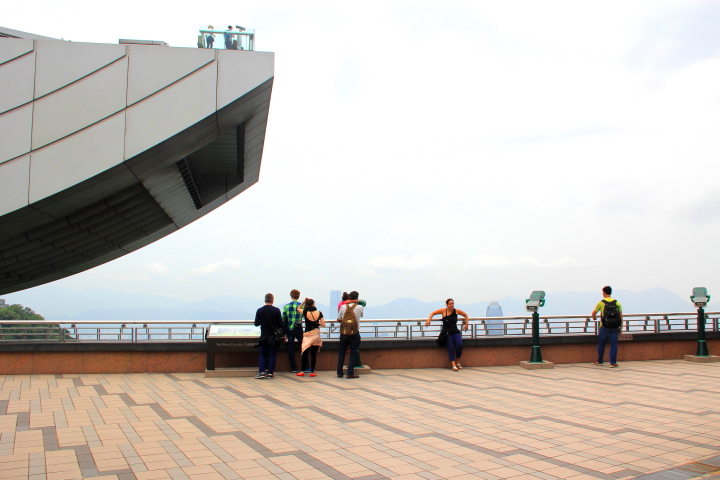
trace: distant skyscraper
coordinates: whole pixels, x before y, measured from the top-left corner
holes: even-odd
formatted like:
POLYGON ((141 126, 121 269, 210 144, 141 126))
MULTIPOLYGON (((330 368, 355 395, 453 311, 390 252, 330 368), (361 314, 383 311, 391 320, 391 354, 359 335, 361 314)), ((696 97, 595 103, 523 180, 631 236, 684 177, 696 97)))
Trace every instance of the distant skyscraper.
MULTIPOLYGON (((342 292, 339 290, 331 290, 330 295, 330 306, 331 310, 336 309, 338 304, 340 303, 342 296, 342 292)), ((330 317, 328 318, 332 318, 334 317, 330 317)))
MULTIPOLYGON (((497 320, 486 320, 485 322, 487 326, 488 335, 504 335, 503 322, 502 318, 497 320)), ((503 317, 503 313, 502 309, 500 305, 497 301, 491 301, 488 306, 486 312, 486 317, 503 317)))

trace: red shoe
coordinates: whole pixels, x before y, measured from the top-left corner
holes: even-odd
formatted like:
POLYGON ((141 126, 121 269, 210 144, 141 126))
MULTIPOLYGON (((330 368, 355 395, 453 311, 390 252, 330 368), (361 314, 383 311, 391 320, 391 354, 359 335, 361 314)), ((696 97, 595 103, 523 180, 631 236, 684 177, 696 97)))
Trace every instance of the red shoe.
POLYGON ((317 373, 313 372, 308 376, 312 377, 316 377, 317 375, 317 373))
POLYGON ((296 372, 296 376, 304 376, 305 374, 305 373, 301 371, 297 373, 296 372))

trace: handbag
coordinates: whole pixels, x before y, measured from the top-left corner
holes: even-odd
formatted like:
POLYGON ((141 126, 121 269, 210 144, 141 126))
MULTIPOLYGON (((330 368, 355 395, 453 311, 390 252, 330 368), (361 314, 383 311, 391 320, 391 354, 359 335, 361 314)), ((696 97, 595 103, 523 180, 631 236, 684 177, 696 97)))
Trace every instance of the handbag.
POLYGON ((447 344, 448 333, 444 326, 440 332, 440 333, 437 338, 436 342, 439 347, 445 347, 447 344))

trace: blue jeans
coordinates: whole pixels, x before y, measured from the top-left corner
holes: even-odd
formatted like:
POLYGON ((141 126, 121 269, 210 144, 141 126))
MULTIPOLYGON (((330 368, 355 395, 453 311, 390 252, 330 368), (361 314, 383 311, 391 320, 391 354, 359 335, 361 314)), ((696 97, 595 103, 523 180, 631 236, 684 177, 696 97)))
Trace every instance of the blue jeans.
POLYGON ((343 372, 343 365, 347 348, 350 347, 350 356, 347 371, 347 376, 352 376, 356 373, 354 369, 357 357, 358 350, 361 340, 360 333, 353 335, 340 335, 338 355, 337 374, 338 376, 342 376, 343 372))
POLYGON ((276 355, 277 349, 276 349, 274 341, 270 340, 270 341, 264 344, 259 347, 260 351, 259 364, 259 372, 262 373, 266 371, 269 373, 274 373, 274 369, 276 364, 276 355))
POLYGON ((447 341, 447 346, 449 361, 454 361, 460 358, 462 353, 462 333, 456 333, 454 334, 448 334, 447 341))
MULTIPOLYGON (((303 334, 302 329, 295 329, 289 331, 287 335, 287 345, 288 355, 291 371, 298 371, 296 364, 295 357, 295 348, 296 344, 295 341, 296 339, 301 347, 302 345, 303 334)), ((305 369, 305 366, 301 364, 301 369, 305 369)))
POLYGON ((610 364, 616 364, 617 362, 619 328, 607 328, 601 326, 599 332, 598 355, 598 363, 604 363, 604 354, 607 341, 610 340, 610 364))

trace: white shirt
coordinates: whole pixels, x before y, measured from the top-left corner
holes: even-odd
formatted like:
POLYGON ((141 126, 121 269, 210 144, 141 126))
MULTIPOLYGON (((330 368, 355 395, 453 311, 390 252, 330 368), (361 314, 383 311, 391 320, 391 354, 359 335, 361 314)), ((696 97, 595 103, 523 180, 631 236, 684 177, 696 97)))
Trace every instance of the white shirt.
MULTIPOLYGON (((360 318, 363 317, 363 306, 359 304, 355 304, 356 306, 354 309, 355 315, 356 313, 356 318, 360 318)), ((341 308, 338 314, 338 315, 337 319, 341 321, 346 310, 347 304, 346 304, 341 307, 341 308)))

